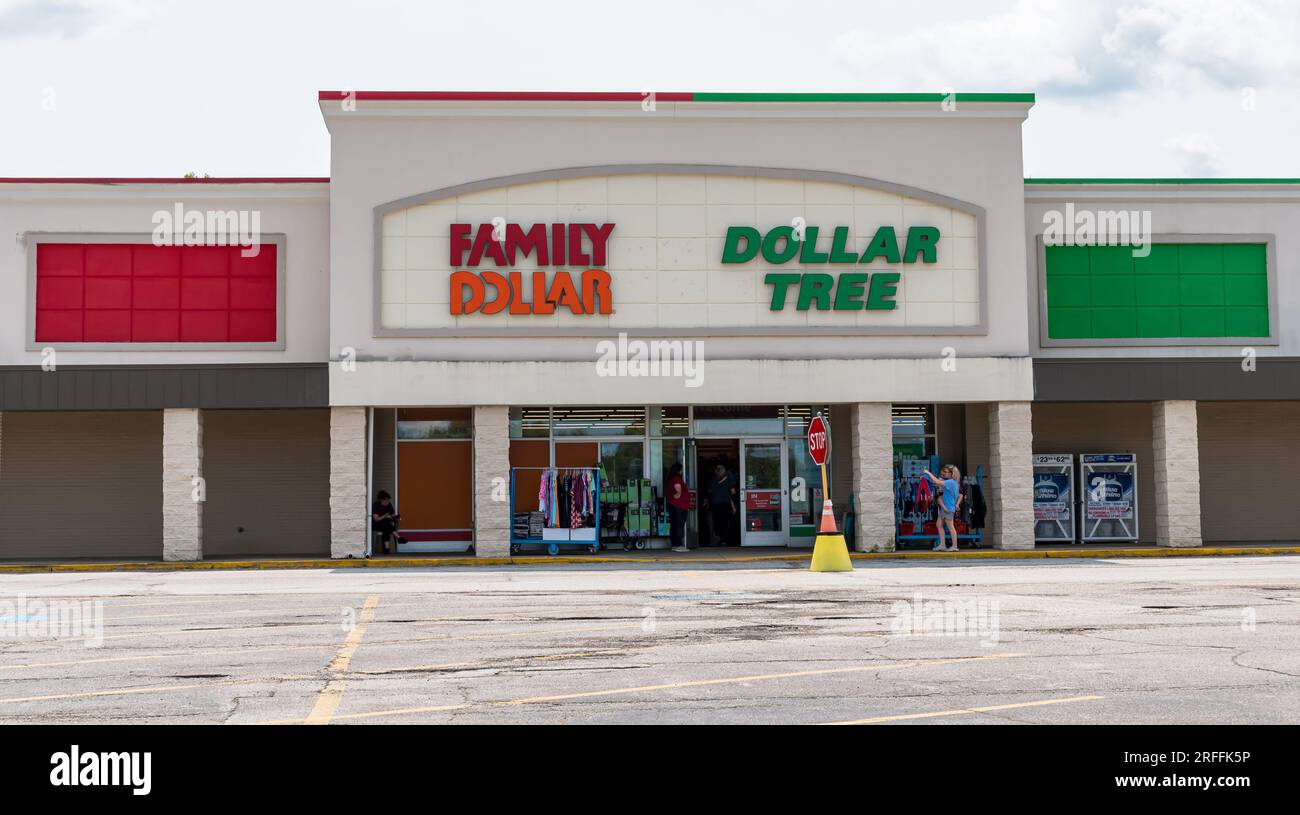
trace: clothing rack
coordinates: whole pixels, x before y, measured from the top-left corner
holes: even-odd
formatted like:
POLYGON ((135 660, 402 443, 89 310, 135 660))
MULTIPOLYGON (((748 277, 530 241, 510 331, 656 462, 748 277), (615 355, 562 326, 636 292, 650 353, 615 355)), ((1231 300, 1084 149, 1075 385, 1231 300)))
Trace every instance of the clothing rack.
POLYGON ((526 546, 545 546, 549 554, 558 555, 562 545, 581 545, 593 553, 599 552, 600 503, 598 499, 601 479, 599 468, 515 467, 511 469, 510 492, 510 510, 511 514, 510 549, 512 554, 520 554, 526 546), (525 495, 518 491, 518 474, 526 470, 541 474, 537 494, 525 495))
MULTIPOLYGON (((926 500, 927 489, 921 486, 922 480, 927 480, 921 471, 926 468, 934 472, 939 469, 939 456, 931 456, 929 460, 906 458, 902 460, 903 466, 894 469, 894 492, 896 539, 899 548, 906 548, 910 544, 933 544, 938 541, 937 522, 938 495, 929 483, 930 500, 926 500)), ((982 546, 987 519, 987 483, 983 465, 977 467, 974 474, 963 476, 960 482, 962 498, 955 521, 958 545, 969 544, 976 548, 982 546)))

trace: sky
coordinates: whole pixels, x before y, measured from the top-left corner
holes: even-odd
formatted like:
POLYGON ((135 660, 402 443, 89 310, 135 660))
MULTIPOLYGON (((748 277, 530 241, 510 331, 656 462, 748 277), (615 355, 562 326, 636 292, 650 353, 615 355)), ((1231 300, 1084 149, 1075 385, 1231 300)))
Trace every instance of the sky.
POLYGON ((1293 0, 973 0, 717 2, 672 0, 391 2, 372 0, 169 2, 162 0, 0 0, 0 176, 37 176, 324 176, 329 174, 329 139, 315 100, 318 90, 585 90, 658 91, 996 91, 1036 93, 1037 101, 1024 128, 1027 177, 1300 177, 1300 2, 1293 0))

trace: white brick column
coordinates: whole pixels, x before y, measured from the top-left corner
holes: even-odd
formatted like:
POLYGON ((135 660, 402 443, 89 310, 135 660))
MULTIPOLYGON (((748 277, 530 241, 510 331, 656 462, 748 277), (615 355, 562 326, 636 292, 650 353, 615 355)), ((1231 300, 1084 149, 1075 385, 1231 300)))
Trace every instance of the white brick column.
POLYGON ((990 464, 989 531, 992 547, 1002 549, 1033 549, 1035 544, 1032 486, 1032 415, 1030 402, 998 402, 989 404, 989 456, 990 464))
POLYGON ((162 479, 163 561, 197 561, 203 558, 203 500, 207 488, 201 480, 203 476, 203 417, 200 409, 181 408, 163 410, 163 464, 162 479))
POLYGON ((330 490, 331 558, 365 558, 368 505, 367 492, 367 442, 366 409, 362 407, 332 407, 330 411, 330 490))
POLYGON ((1158 401, 1153 406, 1153 471, 1155 487, 1156 525, 1156 541, 1159 546, 1174 547, 1202 546, 1197 404, 1194 400, 1158 401))
POLYGON ((474 538, 475 552, 478 557, 501 557, 510 555, 509 454, 509 409, 504 406, 478 406, 473 409, 474 481, 474 538))
POLYGON ((851 436, 852 487, 855 498, 855 522, 854 549, 863 552, 894 551, 896 530, 894 510, 893 481, 892 403, 859 403, 853 406, 851 436))

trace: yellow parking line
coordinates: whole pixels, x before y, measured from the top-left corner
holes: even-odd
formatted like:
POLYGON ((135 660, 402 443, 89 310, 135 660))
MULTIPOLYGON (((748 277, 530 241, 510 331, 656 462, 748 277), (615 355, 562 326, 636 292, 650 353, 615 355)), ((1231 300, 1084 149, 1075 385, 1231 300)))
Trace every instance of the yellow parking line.
MULTIPOLYGON (((286 626, 273 626, 259 625, 224 627, 186 628, 150 630, 124 634, 105 635, 101 638, 106 641, 115 640, 135 639, 163 635, 188 634, 217 634, 229 632, 248 631, 263 631, 268 633, 293 629, 304 629, 322 626, 337 626, 339 621, 323 621, 319 622, 297 623, 286 626)), ((61 638, 33 638, 31 642, 44 643, 53 643, 60 642, 61 638)))
POLYGON ((633 653, 636 649, 601 649, 597 650, 554 654, 506 656, 488 660, 463 661, 459 662, 408 666, 362 671, 354 671, 355 675, 378 676, 423 671, 482 668, 505 667, 509 663, 524 661, 553 661, 594 656, 609 656, 633 653))
POLYGON ((324 642, 319 644, 294 646, 282 645, 234 648, 228 649, 217 649, 201 651, 181 651, 156 654, 144 654, 114 657, 106 657, 77 660, 64 660, 16 664, 0 664, 0 670, 10 670, 59 667, 66 667, 107 663, 148 661, 178 658, 190 658, 208 656, 240 655, 249 653, 270 651, 279 652, 286 651, 322 649, 332 647, 332 642, 324 642))
MULTIPOLYGON (((201 612, 181 612, 165 614, 148 614, 120 616, 111 613, 111 607, 104 616, 107 623, 117 623, 134 620, 148 620, 192 616, 201 621, 211 618, 222 617, 259 615, 274 616, 280 614, 311 615, 320 616, 337 614, 339 608, 348 608, 355 607, 355 601, 322 609, 317 609, 299 606, 285 606, 267 609, 254 609, 227 611, 201 612)), ((427 605, 422 602, 398 603, 385 603, 386 612, 397 608, 420 607, 427 605)), ((418 622, 441 622, 458 620, 460 615, 445 617, 430 617, 418 622)))
POLYGON ((366 599, 356 624, 349 632, 338 652, 327 668, 331 679, 321 692, 313 709, 305 721, 306 724, 328 724, 342 700, 346 687, 346 673, 352 657, 359 646, 369 623, 373 621, 379 600, 379 595, 371 595, 366 599))
POLYGON ((823 723, 830 725, 858 725, 959 715, 990 712, 1013 709, 1098 700, 1105 697, 1093 695, 988 706, 965 708, 919 713, 882 716, 855 720, 823 723))
MULTIPOLYGON (((935 666, 1004 659, 1025 656, 1019 652, 986 656, 876 664, 712 679, 697 680, 515 699, 383 710, 333 716, 333 721, 365 719, 423 713, 442 712, 475 708, 505 707, 564 701, 576 699, 646 693, 657 691, 806 677, 882 671, 924 666, 935 666)), ((301 720, 287 720, 265 721, 259 724, 293 724, 301 720)))
POLYGON ((178 685, 150 686, 52 694, 22 697, 0 698, 0 704, 7 704, 40 701, 49 701, 101 697, 159 693, 237 685, 271 683, 314 679, 313 675, 291 675, 289 676, 275 676, 238 680, 226 680, 178 685))

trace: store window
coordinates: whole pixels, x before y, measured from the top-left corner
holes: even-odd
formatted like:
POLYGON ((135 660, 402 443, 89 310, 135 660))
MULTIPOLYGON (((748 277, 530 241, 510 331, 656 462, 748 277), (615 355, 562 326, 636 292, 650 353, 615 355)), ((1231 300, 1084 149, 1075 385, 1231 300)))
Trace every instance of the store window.
POLYGON ((654 406, 649 408, 650 436, 655 437, 684 437, 689 435, 690 421, 690 409, 686 406, 654 406))
POLYGON ((937 442, 935 414, 935 407, 931 404, 902 404, 893 406, 892 415, 894 464, 897 467, 902 459, 927 459, 937 453, 937 442))
POLYGON ((555 436, 575 436, 598 437, 621 436, 644 436, 646 431, 646 410, 642 407, 567 407, 552 409, 552 429, 555 436))
POLYGON ((790 523, 792 527, 814 524, 821 511, 823 496, 820 467, 812 461, 805 438, 791 438, 787 440, 788 452, 788 468, 790 480, 790 523))
POLYGON ((770 406, 738 405, 736 406, 704 406, 696 407, 694 413, 695 435, 700 436, 782 436, 784 429, 781 406, 770 406))
MULTIPOLYGON (((413 551, 420 551, 430 542, 468 542, 471 536, 473 471, 472 414, 469 408, 404 408, 396 411, 397 467, 394 496, 401 513, 401 529, 413 551)), ((399 544, 398 550, 403 552, 408 544, 399 544)))
POLYGON ((398 440, 427 440, 468 439, 472 438, 472 417, 469 409, 404 409, 398 409, 396 430, 398 440))
POLYGON ((684 474, 686 469, 686 445, 684 439, 653 439, 650 443, 650 477, 658 495, 666 495, 666 487, 673 465, 682 465, 684 474))
POLYGON ((550 438, 550 409, 543 407, 512 407, 509 412, 510 437, 514 439, 531 438, 550 438))
POLYGON ((645 445, 643 441, 600 442, 600 466, 607 483, 618 485, 625 483, 629 480, 642 478, 644 471, 644 455, 645 445))

